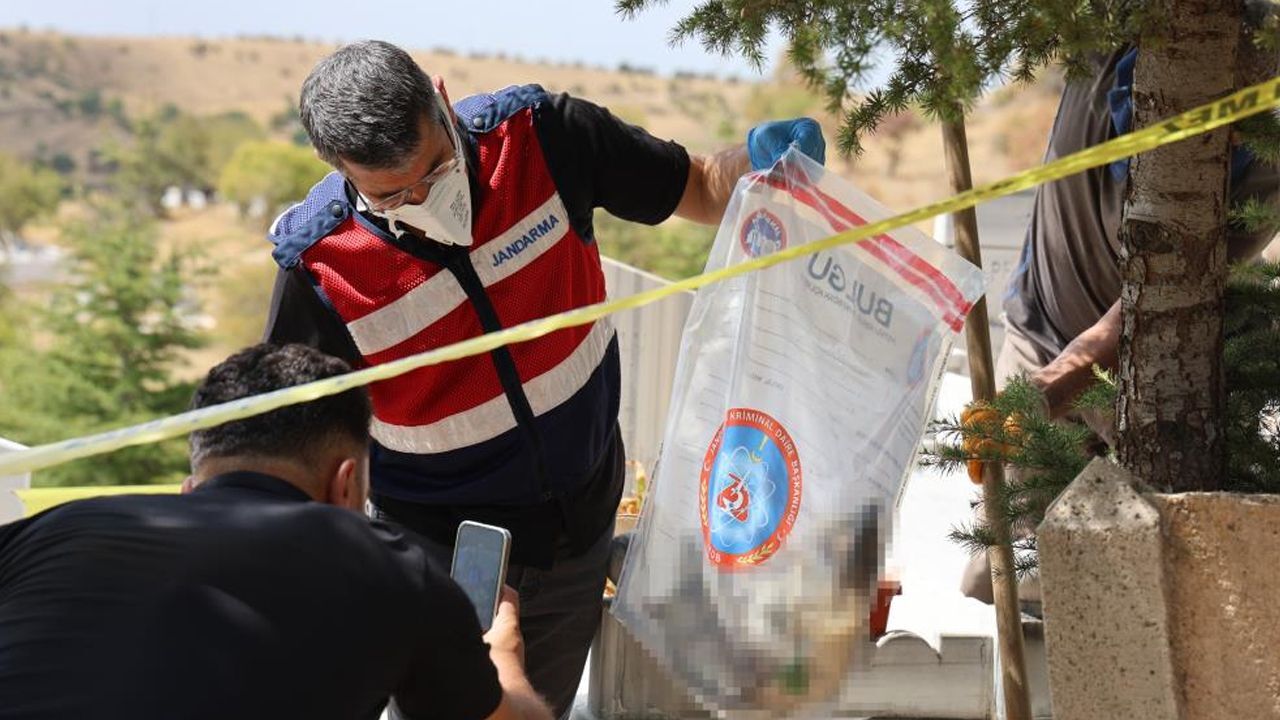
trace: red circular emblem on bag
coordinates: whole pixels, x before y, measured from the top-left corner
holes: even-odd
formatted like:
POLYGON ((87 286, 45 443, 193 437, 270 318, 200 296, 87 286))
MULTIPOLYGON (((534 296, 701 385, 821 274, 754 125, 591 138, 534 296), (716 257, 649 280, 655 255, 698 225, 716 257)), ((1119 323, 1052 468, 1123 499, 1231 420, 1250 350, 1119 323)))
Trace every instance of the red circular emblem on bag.
POLYGON ((708 447, 702 467, 699 497, 699 511, 705 546, 710 560, 719 567, 728 569, 759 565, 774 555, 782 546, 797 520, 801 502, 802 474, 798 451, 790 435, 778 421, 766 413, 748 408, 732 408, 708 447))
POLYGON ((740 229, 740 244, 746 254, 752 258, 765 255, 784 249, 787 245, 786 232, 781 220, 778 216, 764 209, 759 209, 749 215, 740 229))

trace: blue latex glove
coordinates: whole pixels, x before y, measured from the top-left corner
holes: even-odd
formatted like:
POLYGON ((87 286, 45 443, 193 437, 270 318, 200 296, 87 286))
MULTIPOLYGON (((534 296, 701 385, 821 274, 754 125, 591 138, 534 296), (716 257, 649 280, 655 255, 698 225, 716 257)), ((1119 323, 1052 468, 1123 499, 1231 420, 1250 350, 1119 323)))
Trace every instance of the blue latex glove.
POLYGON ((763 123, 751 129, 747 137, 747 145, 749 156, 753 170, 761 170, 772 166, 785 152, 792 143, 798 144, 801 151, 807 156, 821 164, 825 164, 825 144, 819 124, 811 118, 799 118, 789 120, 775 121, 763 123))

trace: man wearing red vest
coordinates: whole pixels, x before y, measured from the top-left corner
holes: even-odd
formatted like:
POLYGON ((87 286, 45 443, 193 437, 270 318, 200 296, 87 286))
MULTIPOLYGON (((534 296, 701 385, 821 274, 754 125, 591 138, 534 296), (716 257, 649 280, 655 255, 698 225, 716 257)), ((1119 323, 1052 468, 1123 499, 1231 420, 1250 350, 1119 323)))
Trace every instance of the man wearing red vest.
MULTIPOLYGON (((746 145, 703 158, 624 123, 599 106, 529 85, 464 99, 451 108, 439 77, 433 83, 405 52, 385 42, 369 41, 346 46, 318 64, 302 86, 300 116, 318 155, 337 169, 272 225, 273 256, 280 266, 266 336, 272 342, 305 342, 361 366, 375 365, 606 299, 606 291, 591 219, 597 206, 626 220, 655 225, 673 214, 708 224, 719 222, 738 178, 750 169, 770 166, 793 142, 820 162, 825 148, 817 123, 807 119, 767 123, 750 131, 746 145)), ((372 501, 380 514, 418 532, 429 549, 447 563, 458 523, 467 519, 508 527, 513 536, 509 584, 518 589, 530 680, 562 717, 568 714, 598 621, 613 520, 622 489, 624 453, 617 424, 620 383, 617 341, 608 318, 477 356, 420 369, 373 385, 372 501)))

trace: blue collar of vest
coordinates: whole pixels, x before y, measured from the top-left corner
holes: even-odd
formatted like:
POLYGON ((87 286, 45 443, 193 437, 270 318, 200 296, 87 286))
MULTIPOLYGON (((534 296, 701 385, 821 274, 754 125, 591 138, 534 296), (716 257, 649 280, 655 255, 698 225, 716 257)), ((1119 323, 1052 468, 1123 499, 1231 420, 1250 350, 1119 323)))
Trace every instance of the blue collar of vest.
POLYGON ((329 234, 351 215, 353 209, 347 196, 345 178, 335 171, 328 174, 310 190, 306 199, 285 211, 274 223, 269 233, 269 238, 275 246, 271 254, 279 266, 288 269, 297 265, 303 252, 319 239, 329 234))
POLYGON ((493 93, 484 93, 466 97, 453 107, 460 123, 469 133, 484 133, 492 131, 520 110, 531 107, 535 108, 549 100, 549 96, 541 86, 533 84, 518 86, 513 85, 493 93))

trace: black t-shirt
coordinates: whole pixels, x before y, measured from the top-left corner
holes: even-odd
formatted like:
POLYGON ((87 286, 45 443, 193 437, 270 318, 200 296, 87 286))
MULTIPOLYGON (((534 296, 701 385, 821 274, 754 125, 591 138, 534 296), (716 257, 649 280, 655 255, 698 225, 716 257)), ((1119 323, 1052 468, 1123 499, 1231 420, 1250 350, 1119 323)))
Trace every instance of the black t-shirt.
POLYGON ((376 718, 391 694, 406 717, 474 719, 492 715, 503 695, 474 611, 459 588, 395 527, 311 500, 297 488, 274 477, 244 472, 212 478, 191 494, 116 496, 73 502, 0 528, 0 716, 13 719, 96 718, 376 718))
MULTIPOLYGON (((622 219, 648 224, 659 224, 673 213, 683 194, 690 163, 686 149, 673 142, 657 140, 642 129, 626 123, 595 104, 560 93, 536 108, 534 124, 549 170, 575 230, 585 239, 593 239, 592 214, 599 207, 622 219)), ((473 519, 504 526, 513 532, 511 563, 545 567, 549 565, 561 531, 569 529, 571 547, 581 553, 609 524, 621 495, 624 465, 619 458, 603 457, 598 463, 599 471, 569 498, 532 507, 470 506, 463 508, 420 506, 377 496, 375 484, 375 501, 391 508, 392 515, 435 541, 450 544, 460 519, 473 519)), ((264 340, 275 343, 301 342, 356 364, 361 357, 342 322, 319 298, 301 265, 277 274, 264 340)), ((482 189, 472 182, 473 202, 484 203, 482 189)), ((620 439, 606 454, 621 456, 620 439)))

